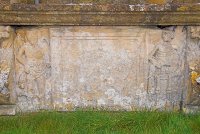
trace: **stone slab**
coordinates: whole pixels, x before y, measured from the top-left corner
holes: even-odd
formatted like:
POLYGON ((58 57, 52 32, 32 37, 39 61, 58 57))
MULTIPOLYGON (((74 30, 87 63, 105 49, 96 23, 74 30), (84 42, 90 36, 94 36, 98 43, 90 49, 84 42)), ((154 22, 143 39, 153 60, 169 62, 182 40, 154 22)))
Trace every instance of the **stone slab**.
POLYGON ((15 115, 16 114, 16 110, 15 112, 16 106, 14 105, 0 105, 0 115, 15 115))
POLYGON ((16 54, 15 66, 16 82, 15 88, 17 99, 16 105, 25 112, 28 111, 36 111, 40 109, 52 109, 62 111, 71 111, 81 107, 85 108, 89 107, 102 108, 113 110, 131 110, 143 108, 165 110, 177 110, 181 109, 179 104, 186 99, 182 97, 187 89, 185 82, 186 73, 185 58, 184 60, 186 41, 186 33, 183 27, 171 27, 171 30, 162 30, 155 27, 148 28, 133 26, 135 27, 112 27, 104 26, 98 27, 96 26, 62 27, 58 27, 19 28, 16 32, 17 36, 14 42, 14 46, 16 54), (28 40, 24 44, 24 38, 28 40))
POLYGON ((186 106, 186 108, 184 112, 187 113, 200 113, 200 106, 188 106, 190 105, 186 106))
POLYGON ((200 88, 199 84, 200 71, 199 60, 200 50, 199 46, 200 42, 199 27, 193 27, 173 26, 162 29, 155 26, 148 27, 130 26, 70 26, 18 27, 0 26, 1 41, 0 50, 0 98, 18 106, 16 112, 30 112, 44 110, 72 111, 78 108, 86 108, 91 107, 100 109, 117 110, 136 110, 140 109, 167 110, 184 110, 185 105, 199 106, 200 98, 200 88), (7 76, 14 76, 11 79, 7 76))
POLYGON ((160 4, 89 4, 75 4, 41 4, 37 5, 31 4, 4 4, 0 5, 0 24, 5 25, 74 25, 72 26, 89 25, 117 26, 124 25, 128 26, 137 25, 200 25, 200 4, 196 3, 172 4, 158 5, 160 4))

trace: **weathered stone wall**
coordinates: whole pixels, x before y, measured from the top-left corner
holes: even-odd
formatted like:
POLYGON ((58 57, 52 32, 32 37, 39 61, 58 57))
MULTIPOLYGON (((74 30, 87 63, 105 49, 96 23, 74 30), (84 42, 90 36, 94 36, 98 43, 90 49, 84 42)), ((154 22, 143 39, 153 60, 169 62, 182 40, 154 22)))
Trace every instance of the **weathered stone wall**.
POLYGON ((4 111, 0 108, 0 113, 7 113, 14 114, 15 108, 18 112, 37 111, 41 109, 47 109, 63 111, 70 111, 81 107, 85 108, 87 107, 104 108, 110 110, 129 110, 144 109, 175 110, 184 110, 185 108, 193 106, 198 107, 200 104, 199 79, 200 75, 199 66, 199 57, 200 51, 199 42, 199 27, 169 27, 162 29, 155 27, 143 27, 131 26, 121 27, 117 26, 113 27, 99 26, 83 26, 70 27, 64 26, 42 27, 12 27, 0 26, 0 104, 3 105, 4 111))

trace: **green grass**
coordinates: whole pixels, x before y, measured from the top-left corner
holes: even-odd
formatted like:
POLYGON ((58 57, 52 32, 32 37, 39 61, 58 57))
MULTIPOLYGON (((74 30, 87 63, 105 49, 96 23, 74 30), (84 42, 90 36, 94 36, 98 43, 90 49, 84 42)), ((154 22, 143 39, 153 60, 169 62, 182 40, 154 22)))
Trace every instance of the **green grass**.
POLYGON ((90 111, 78 111, 74 112, 61 113, 57 112, 49 112, 33 113, 14 116, 6 116, 0 117, 0 134, 200 134, 200 114, 187 114, 179 113, 157 112, 120 112, 90 111))

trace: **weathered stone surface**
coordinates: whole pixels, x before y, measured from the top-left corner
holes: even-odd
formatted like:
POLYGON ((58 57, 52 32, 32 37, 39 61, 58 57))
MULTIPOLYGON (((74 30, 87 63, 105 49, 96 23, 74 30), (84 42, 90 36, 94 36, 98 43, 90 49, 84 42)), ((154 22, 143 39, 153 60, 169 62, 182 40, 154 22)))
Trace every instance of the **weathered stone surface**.
POLYGON ((15 112, 16 106, 14 105, 0 105, 0 115, 15 115, 16 114, 16 110, 15 112))
POLYGON ((43 28, 41 29, 33 29, 29 30, 27 29, 23 29, 17 30, 17 36, 15 41, 16 61, 16 79, 18 84, 17 85, 16 89, 18 102, 17 103, 18 107, 24 111, 42 109, 47 108, 51 108, 51 94, 55 94, 51 91, 51 87, 49 90, 47 86, 52 82, 46 83, 46 80, 47 82, 49 77, 51 64, 50 63, 50 53, 49 38, 49 34, 48 29, 43 28))
POLYGON ((200 25, 200 7, 199 0, 47 0, 0 0, 0 25, 57 25, 50 27, 16 27, 15 29, 9 26, 0 26, 0 115, 11 115, 15 114, 15 106, 7 104, 16 104, 18 112, 37 111, 41 109, 49 109, 65 111, 70 111, 80 107, 86 107, 105 108, 111 110, 131 110, 147 108, 148 109, 171 110, 186 110, 186 112, 198 111, 200 106, 200 46, 200 27, 196 26, 190 27, 172 27, 162 30, 155 27, 138 27, 132 25, 200 25), (67 25, 68 27, 57 26, 59 25, 67 25))
MULTIPOLYGON (((10 0, 10 4, 22 3, 25 4, 35 4, 35 0, 10 0)), ((9 0, 7 0, 7 1, 8 1, 9 0)))
POLYGON ((116 4, 114 3, 110 4, 105 0, 102 4, 74 2, 75 3, 59 4, 36 4, 38 5, 30 4, 4 4, 0 5, 0 24, 5 25, 104 25, 102 26, 109 25, 142 25, 200 25, 200 6, 198 2, 185 3, 181 2, 164 4, 137 4, 133 2, 128 3, 124 4, 116 4))
POLYGON ((179 104, 181 100, 182 88, 186 90, 184 83, 184 77, 181 73, 185 71, 184 64, 184 60, 182 57, 183 53, 184 55, 185 35, 179 27, 175 32, 169 31, 154 30, 135 27, 102 27, 98 28, 98 33, 96 30, 97 27, 84 27, 78 28, 71 27, 67 28, 50 28, 52 65, 53 87, 54 108, 59 109, 70 110, 76 107, 85 107, 89 106, 100 107, 110 107, 114 109, 121 109, 132 110, 136 108, 169 109, 179 109, 179 104), (176 50, 172 47, 175 46, 176 50))
POLYGON ((7 26, 0 26, 0 105, 4 104, 8 104, 13 103, 14 99, 13 97, 14 91, 13 92, 14 86, 14 80, 13 63, 14 58, 13 45, 14 35, 14 31, 11 27, 7 26))
POLYGON ((3 4, 9 4, 11 3, 7 0, 0 0, 0 5, 3 4))
POLYGON ((200 109, 200 57, 200 27, 190 27, 190 31, 188 36, 190 37, 189 40, 189 47, 188 51, 189 51, 188 57, 190 76, 189 90, 188 95, 188 100, 187 105, 188 103, 189 107, 199 107, 200 109))
POLYGON ((199 113, 200 111, 200 107, 198 106, 193 105, 192 107, 192 105, 188 105, 185 110, 185 113, 199 113))
MULTIPOLYGON (((196 3, 200 1, 197 0, 40 0, 40 3, 51 4, 69 4, 73 3, 75 4, 80 3, 89 4, 87 3, 98 4, 159 4, 176 3, 196 3)), ((14 1, 18 3, 32 3, 36 0, 12 0, 10 1, 14 1)))
POLYGON ((15 54, 15 77, 16 83, 15 89, 17 100, 18 111, 36 111, 40 109, 52 109, 66 111, 74 110, 78 107, 89 107, 106 108, 112 110, 120 110, 118 109, 132 110, 140 108, 176 110, 180 109, 180 102, 184 103, 185 98, 184 96, 188 86, 184 83, 186 78, 186 68, 184 59, 186 43, 186 33, 182 27, 174 28, 167 30, 160 30, 155 28, 129 27, 43 27, 41 28, 21 28, 16 31, 17 35, 14 42, 15 54))
POLYGON ((177 26, 161 29, 154 27, 122 26, 118 27, 100 26, 81 26, 73 27, 69 26, 39 27, 18 27, 14 28, 3 26, 0 29, 1 48, 0 63, 0 73, 4 76, 0 79, 2 84, 1 89, 0 104, 16 104, 18 112, 37 111, 41 109, 47 109, 63 111, 70 111, 82 107, 88 107, 103 108, 111 110, 130 110, 141 109, 180 110, 186 108, 185 111, 193 111, 198 108, 200 104, 199 91, 200 76, 199 67, 199 58, 200 54, 199 39, 199 27, 185 27, 177 26))

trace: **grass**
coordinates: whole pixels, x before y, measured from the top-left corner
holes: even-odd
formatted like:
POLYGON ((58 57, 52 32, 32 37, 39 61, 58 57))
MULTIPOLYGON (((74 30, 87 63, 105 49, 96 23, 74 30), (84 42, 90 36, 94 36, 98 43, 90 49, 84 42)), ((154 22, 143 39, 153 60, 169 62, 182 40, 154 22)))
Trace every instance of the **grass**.
POLYGON ((158 112, 120 112, 90 111, 77 111, 75 112, 69 112, 65 113, 55 112, 49 112, 33 113, 14 116, 6 116, 0 117, 0 134, 200 134, 200 114, 186 114, 180 113, 158 112))

